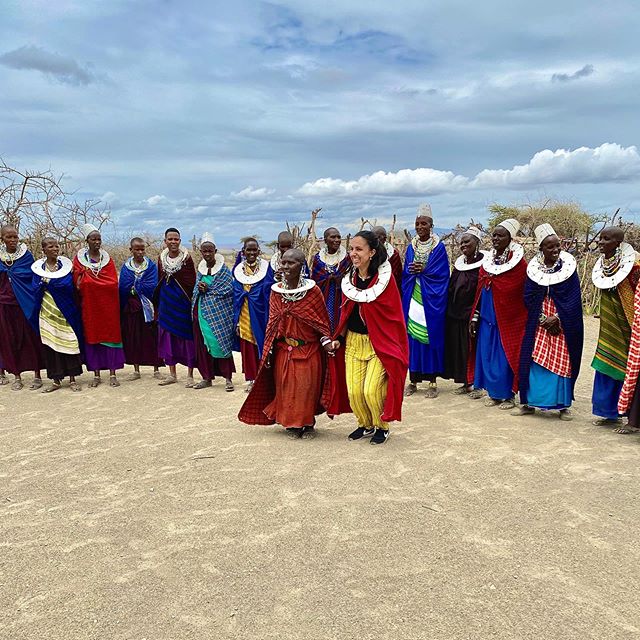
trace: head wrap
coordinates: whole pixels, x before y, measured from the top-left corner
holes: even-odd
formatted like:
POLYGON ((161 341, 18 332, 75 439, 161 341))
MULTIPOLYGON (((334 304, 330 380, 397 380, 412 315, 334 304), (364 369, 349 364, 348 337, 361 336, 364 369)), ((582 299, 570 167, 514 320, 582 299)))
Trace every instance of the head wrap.
POLYGON ((424 216, 432 218, 432 212, 431 205, 427 203, 423 203, 418 206, 417 214, 418 218, 420 216, 424 216))
POLYGON ((90 234, 97 231, 99 232, 99 229, 92 224, 90 223, 86 223, 81 226, 81 229, 83 236, 86 240, 90 234))
POLYGON ((495 226, 500 226, 504 228, 508 231, 510 235, 512 240, 514 240, 520 228, 520 223, 516 219, 510 218, 512 219, 507 219, 501 222, 495 226))
POLYGON ((474 226, 470 226, 464 233, 464 234, 468 234, 473 236, 477 238, 479 240, 481 240, 482 236, 482 232, 478 228, 474 226))
POLYGON ((535 238, 538 245, 541 245, 546 238, 551 235, 556 235, 554 230, 552 226, 547 223, 543 223, 537 227, 534 231, 535 238))
POLYGON ((201 239, 199 244, 200 248, 204 243, 210 243, 215 245, 214 237, 208 232, 204 232, 201 237, 201 239))

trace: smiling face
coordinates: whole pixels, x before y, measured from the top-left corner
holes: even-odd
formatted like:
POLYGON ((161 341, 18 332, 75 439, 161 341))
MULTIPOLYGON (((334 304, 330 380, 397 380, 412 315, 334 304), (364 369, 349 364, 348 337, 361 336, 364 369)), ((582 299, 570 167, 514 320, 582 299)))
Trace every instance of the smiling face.
POLYGON ((353 264, 358 271, 362 274, 368 271, 368 268, 372 258, 375 255, 376 251, 372 249, 364 238, 360 236, 356 236, 349 242, 349 254, 353 264))
POLYGON ((88 235, 87 240, 87 244, 89 248, 90 253, 95 254, 99 253, 101 246, 102 241, 100 232, 94 231, 88 235))
POLYGON ((252 240, 245 244, 244 248, 244 252, 246 259, 247 263, 251 264, 255 263, 258 257, 260 251, 259 246, 257 242, 252 240))
POLYGON ((52 264, 56 262, 59 256, 60 252, 60 248, 58 242, 54 240, 43 241, 42 248, 43 252, 48 262, 52 264))
POLYGON ((474 256, 478 248, 479 242, 478 238, 470 234, 464 233, 460 240, 460 248, 462 253, 465 257, 469 258, 474 256))
POLYGON ((558 259, 560 255, 561 243, 557 235, 553 234, 543 240, 540 246, 543 256, 544 261, 547 266, 552 266, 558 259))
POLYGON ((339 250, 341 243, 341 235, 339 231, 335 228, 330 228, 325 231, 324 236, 325 245, 326 245, 328 253, 331 254, 335 253, 339 250))
POLYGON ((180 234, 174 231, 168 231, 165 236, 165 245, 167 248, 171 257, 175 257, 179 254, 179 250, 181 239, 180 234))
POLYGON ((605 258, 611 258, 614 254, 616 250, 620 245, 624 237, 622 230, 614 227, 607 227, 601 233, 598 242, 599 251, 604 254, 605 258))
POLYGON ((299 282, 302 265, 303 255, 298 250, 288 250, 283 254, 281 261, 281 267, 286 283, 289 288, 296 288, 299 282))
POLYGON ((136 263, 142 263, 144 259, 146 250, 145 243, 138 240, 136 240, 131 243, 130 252, 133 258, 136 263))
POLYGON ((501 226, 496 226, 492 233, 492 245, 496 252, 500 254, 508 247, 511 241, 511 236, 507 229, 501 226))
POLYGON ((8 226, 2 228, 2 232, 0 237, 2 241, 5 245, 6 249, 9 253, 15 253, 17 249, 19 242, 19 238, 17 230, 13 227, 8 226))
POLYGON ((429 239, 431 231, 433 224, 432 220, 427 216, 417 216, 415 223, 415 229, 418 236, 421 241, 425 241, 429 239))
POLYGON ((215 263, 216 252, 216 248, 214 244, 210 242, 204 242, 200 247, 200 252, 208 267, 212 267, 215 263))

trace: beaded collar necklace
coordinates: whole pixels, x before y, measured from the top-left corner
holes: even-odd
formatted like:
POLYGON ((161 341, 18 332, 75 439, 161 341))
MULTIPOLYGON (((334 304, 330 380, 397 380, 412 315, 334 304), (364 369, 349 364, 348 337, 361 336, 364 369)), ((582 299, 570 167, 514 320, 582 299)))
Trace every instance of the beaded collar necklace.
POLYGON ((320 260, 324 263, 326 267, 337 267, 345 258, 347 253, 346 248, 341 245, 335 253, 331 254, 328 252, 326 247, 324 247, 320 250, 319 255, 320 260))
POLYGON ((605 277, 610 277, 614 275, 619 269, 621 265, 622 251, 619 245, 613 254, 610 258, 602 257, 602 272, 605 277))
POLYGON ((299 282, 297 287, 293 289, 289 289, 285 281, 273 284, 271 290, 280 294, 285 302, 295 302, 304 298, 309 290, 315 286, 315 282, 313 280, 305 278, 301 274, 299 282))
POLYGON ((169 249, 167 248, 163 249, 160 255, 160 259, 162 264, 163 269, 167 278, 177 272, 182 268, 184 262, 188 256, 188 252, 184 247, 180 246, 179 249, 179 254, 175 257, 169 256, 169 249))
POLYGON ((18 260, 28 251, 27 247, 24 243, 20 243, 17 248, 15 252, 11 253, 7 251, 5 244, 0 245, 0 258, 7 266, 11 267, 18 260))
POLYGON ((136 276, 138 276, 145 271, 148 267, 149 263, 149 259, 145 256, 143 260, 142 264, 138 265, 131 256, 125 263, 125 265, 129 270, 133 271, 136 276))

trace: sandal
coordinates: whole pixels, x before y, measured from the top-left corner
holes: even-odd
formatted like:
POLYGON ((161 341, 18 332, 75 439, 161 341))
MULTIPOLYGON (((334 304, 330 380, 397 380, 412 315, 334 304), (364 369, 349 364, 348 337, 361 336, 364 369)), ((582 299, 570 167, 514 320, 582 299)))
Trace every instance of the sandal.
POLYGON ((614 419, 604 418, 599 418, 592 421, 592 424, 596 426, 611 426, 619 424, 623 421, 619 418, 614 419))
POLYGON ((17 391, 22 390, 24 386, 23 382, 20 380, 15 380, 12 385, 11 388, 12 390, 17 391))
POLYGON ((37 390, 42 388, 43 386, 43 382, 41 378, 34 378, 34 380, 33 381, 29 387, 30 390, 37 390))
POLYGON ((226 382, 225 387, 225 391, 228 392, 233 392, 235 388, 232 382, 226 382))
POLYGON ((4 386, 9 384, 9 380, 5 374, 1 374, 3 375, 0 375, 0 386, 4 386))
POLYGON ((498 407, 501 410, 509 410, 514 408, 515 406, 515 401, 511 399, 508 399, 501 402, 498 407))
POLYGON ((425 393, 425 397, 429 399, 433 399, 437 398, 439 394, 437 386, 434 384, 429 386, 429 387, 425 393))
POLYGON ((468 387, 463 385, 463 386, 459 387, 452 391, 453 396, 454 395, 466 395, 471 393, 468 387))
POLYGON ((301 436, 302 439, 313 439, 316 437, 317 433, 315 430, 314 426, 307 426, 303 428, 301 436))
POLYGON ((102 382, 101 377, 99 376, 94 376, 93 380, 88 384, 89 389, 90 388, 97 388, 102 382))
POLYGON ((177 378, 171 375, 167 375, 162 381, 158 383, 160 387, 161 386, 165 386, 177 383, 177 378))
POLYGON ((634 433, 638 432, 639 429, 631 426, 627 424, 621 427, 614 429, 614 433, 625 435, 634 433))
POLYGON ((510 414, 513 416, 517 416, 532 415, 535 413, 535 409, 526 405, 522 405, 510 414))
POLYGON ((187 377, 185 385, 185 388, 194 388, 195 384, 193 377, 187 377))
POLYGON ((302 437, 304 429, 302 428, 287 428, 286 431, 289 438, 294 439, 298 439, 302 437))
POLYGON ((484 402, 484 406, 489 407, 491 407, 499 405, 502 401, 494 399, 493 398, 487 397, 484 402))
POLYGON ((164 374, 159 371, 154 371, 153 376, 154 379, 162 380, 165 378, 164 374))
MULTIPOLYGON (((213 386, 211 380, 201 380, 200 382, 196 384, 191 386, 191 388, 196 389, 201 389, 213 386)), ((187 383, 186 387, 189 388, 189 386, 187 383)))
POLYGON ((141 378, 141 374, 138 372, 132 372, 126 379, 126 381, 133 381, 140 380, 141 378))
POLYGON ((572 421, 573 419, 573 413, 568 409, 563 409, 565 410, 560 410, 559 415, 559 419, 565 421, 572 421))
POLYGON ((77 382, 72 382, 71 381, 70 386, 71 391, 76 392, 78 392, 82 390, 82 389, 81 385, 77 382))
POLYGON ((253 388, 254 382, 255 381, 250 381, 248 384, 246 390, 245 388, 245 393, 250 393, 253 388))
POLYGON ((476 400, 481 398, 485 396, 484 390, 478 389, 476 389, 469 392, 468 397, 471 399, 476 400))
POLYGON ((61 383, 59 382, 54 381, 54 382, 42 389, 42 393, 50 393, 58 390, 61 389, 61 383))
POLYGON ((411 396, 417 392, 417 385, 413 383, 411 383, 405 387, 404 396, 407 397, 411 396))
POLYGON ((115 388, 120 386, 120 383, 115 375, 111 376, 110 377, 110 383, 109 381, 110 386, 115 388))

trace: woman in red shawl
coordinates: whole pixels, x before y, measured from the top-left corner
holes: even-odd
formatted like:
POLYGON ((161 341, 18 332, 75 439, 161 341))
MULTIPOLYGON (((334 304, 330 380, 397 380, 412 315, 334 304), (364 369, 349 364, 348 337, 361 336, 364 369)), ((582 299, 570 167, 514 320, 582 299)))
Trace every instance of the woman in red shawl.
POLYGON ((471 314, 470 334, 475 340, 471 345, 469 360, 468 380, 476 388, 468 396, 473 399, 481 398, 486 390, 488 397, 485 402, 486 406, 499 406, 503 411, 514 408, 514 393, 518 388, 518 377, 521 346, 524 336, 527 319, 527 310, 524 304, 524 291, 527 264, 524 258, 524 251, 521 245, 513 241, 519 229, 519 222, 514 219, 507 219, 494 228, 492 235, 493 250, 486 255, 480 268, 475 299, 471 314))
POLYGON ((100 370, 105 369, 109 370, 111 388, 120 386, 116 376, 116 371, 124 367, 124 352, 122 343, 120 321, 120 307, 117 272, 113 260, 106 251, 101 248, 101 234, 92 224, 85 224, 83 230, 88 246, 78 252, 73 261, 73 278, 80 295, 83 330, 85 343, 84 350, 87 368, 94 373, 94 378, 88 387, 96 387, 101 383, 100 370))
POLYGON ((320 289, 313 280, 304 278, 303 271, 305 263, 304 253, 297 249, 292 249, 285 252, 280 261, 280 266, 283 280, 271 286, 269 321, 266 328, 263 355, 255 382, 239 413, 239 419, 245 423, 268 425, 276 422, 284 426, 291 437, 305 439, 314 437, 315 416, 325 411, 328 404, 330 387, 328 373, 323 352, 332 352, 328 315, 320 289))
POLYGON ((349 247, 353 268, 342 280, 341 289, 345 298, 335 339, 332 346, 337 356, 330 361, 336 378, 328 414, 332 415, 353 412, 360 425, 348 436, 351 441, 371 436, 371 444, 384 444, 389 436, 389 421, 400 420, 404 388, 408 368, 409 350, 401 298, 387 256, 386 248, 372 231, 361 231, 352 238, 349 247))

